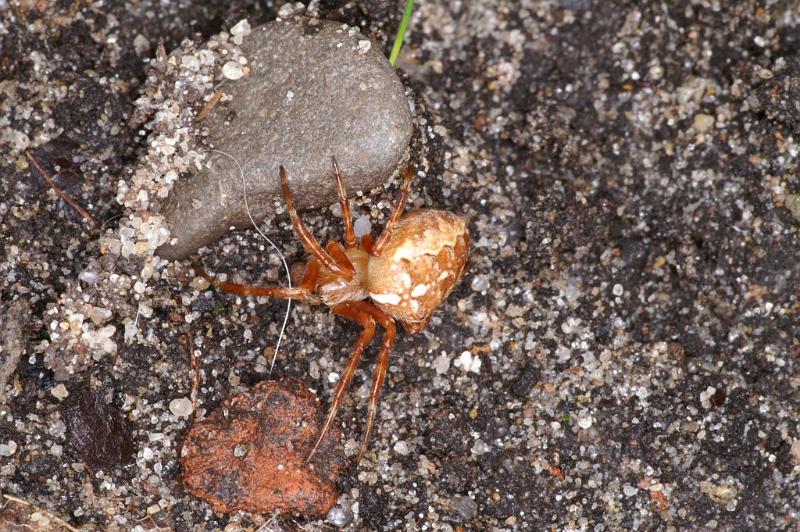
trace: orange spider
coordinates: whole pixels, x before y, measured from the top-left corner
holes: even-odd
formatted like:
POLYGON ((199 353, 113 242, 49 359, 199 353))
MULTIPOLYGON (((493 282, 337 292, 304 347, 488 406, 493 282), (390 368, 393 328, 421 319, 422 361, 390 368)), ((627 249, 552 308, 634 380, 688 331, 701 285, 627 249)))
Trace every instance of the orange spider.
POLYGON ((357 241, 352 224, 350 207, 337 163, 332 159, 344 224, 345 245, 333 240, 324 249, 298 217, 283 165, 279 172, 288 212, 294 229, 306 249, 312 256, 306 265, 302 281, 297 287, 266 287, 235 284, 216 280, 198 266, 194 266, 196 273, 218 288, 234 294, 294 299, 314 300, 316 296, 336 314, 358 323, 363 329, 358 339, 334 394, 330 410, 316 443, 306 460, 311 458, 331 425, 354 375, 363 351, 373 338, 377 322, 384 326, 385 332, 377 360, 371 389, 366 431, 357 460, 361 460, 366 450, 375 419, 382 386, 387 371, 390 351, 396 339, 395 319, 399 320, 410 333, 418 333, 426 327, 435 311, 463 275, 469 251, 469 234, 464 221, 450 212, 428 209, 412 211, 402 217, 414 171, 409 167, 406 171, 402 190, 385 229, 376 242, 369 234, 357 241))

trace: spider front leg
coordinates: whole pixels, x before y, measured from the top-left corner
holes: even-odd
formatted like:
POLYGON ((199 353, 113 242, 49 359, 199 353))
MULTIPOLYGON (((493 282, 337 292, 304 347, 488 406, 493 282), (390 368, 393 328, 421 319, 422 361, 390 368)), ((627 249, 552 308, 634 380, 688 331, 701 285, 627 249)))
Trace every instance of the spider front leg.
POLYGON ((373 254, 374 246, 374 240, 371 235, 367 234, 361 237, 360 247, 369 254, 373 254))
POLYGON ((352 263, 346 254, 344 246, 340 242, 332 241, 327 244, 326 249, 335 262, 344 268, 348 266, 352 267, 352 263))
POLYGON ((408 166, 405 171, 404 180, 400 195, 383 232, 374 246, 372 254, 378 255, 388 242, 394 230, 396 224, 403 212, 407 202, 410 185, 414 177, 414 167, 408 166))
POLYGON ((344 225, 344 237, 348 248, 352 248, 356 247, 356 239, 352 222, 352 218, 349 201, 347 197, 343 180, 341 176, 337 162, 334 156, 332 158, 332 162, 334 171, 336 178, 339 197, 344 225))
POLYGON ((299 238, 309 253, 321 263, 328 270, 350 281, 355 274, 355 269, 349 261, 345 264, 341 265, 322 247, 300 219, 294 205, 294 199, 289 188, 288 179, 284 167, 280 165, 279 174, 287 207, 293 227, 299 238))

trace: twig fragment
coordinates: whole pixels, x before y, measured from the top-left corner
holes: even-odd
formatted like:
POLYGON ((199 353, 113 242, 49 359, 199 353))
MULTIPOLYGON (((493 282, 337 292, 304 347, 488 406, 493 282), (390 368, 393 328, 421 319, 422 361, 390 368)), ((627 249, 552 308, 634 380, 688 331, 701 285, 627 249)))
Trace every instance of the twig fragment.
POLYGON ((195 119, 199 121, 205 118, 213 109, 217 105, 224 95, 223 89, 220 89, 215 92, 213 96, 206 104, 196 116, 195 119))
POLYGON ((57 524, 70 532, 80 532, 80 530, 72 526, 62 519, 56 516, 44 509, 22 499, 6 494, 2 494, 2 498, 19 505, 29 507, 32 512, 37 512, 51 519, 57 524))
POLYGON ((52 189, 56 191, 61 198, 81 214, 81 215, 89 224, 93 229, 97 229, 98 224, 90 214, 67 193, 59 187, 57 185, 51 176, 49 176, 32 154, 27 150, 25 154, 31 164, 36 170, 45 180, 52 189))
POLYGON ((197 415, 199 396, 199 391, 201 379, 201 364, 200 357, 194 355, 192 343, 192 336, 190 332, 182 336, 186 344, 191 368, 193 372, 190 396, 192 407, 191 420, 193 423, 197 415))

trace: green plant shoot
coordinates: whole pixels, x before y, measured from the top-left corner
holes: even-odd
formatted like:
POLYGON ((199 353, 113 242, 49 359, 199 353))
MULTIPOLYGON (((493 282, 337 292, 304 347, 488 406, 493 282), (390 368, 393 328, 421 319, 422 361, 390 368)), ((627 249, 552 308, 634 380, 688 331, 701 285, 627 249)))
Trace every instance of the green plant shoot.
POLYGON ((406 0, 406 2, 398 32, 394 41, 392 49, 390 54, 389 61, 393 68, 396 66, 397 59, 401 50, 409 24, 414 5, 414 0, 406 0))

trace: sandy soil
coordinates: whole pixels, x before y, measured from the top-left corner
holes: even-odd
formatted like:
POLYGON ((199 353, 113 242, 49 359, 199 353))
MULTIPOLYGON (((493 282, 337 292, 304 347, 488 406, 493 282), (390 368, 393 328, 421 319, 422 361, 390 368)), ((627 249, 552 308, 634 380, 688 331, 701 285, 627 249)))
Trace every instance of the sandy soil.
MULTIPOLYGON (((189 263, 162 265, 144 282, 147 256, 116 254, 103 247, 131 217, 130 207, 118 203, 119 181, 131 181, 151 152, 155 131, 137 116, 148 80, 147 60, 187 39, 200 43, 246 17, 253 26, 275 18, 277 9, 260 2, 141 2, 0 2, 0 310, 22 299, 30 309, 9 325, 24 330, 24 349, 0 410, 0 519, 23 515, 22 499, 78 528, 275 529, 455 530, 796 529, 800 524, 800 309, 798 140, 800 136, 800 13, 794 1, 758 7, 746 2, 683 1, 655 3, 598 0, 435 2, 419 4, 399 67, 416 96, 429 178, 416 182, 410 204, 451 210, 467 218, 475 245, 470 271, 422 335, 399 335, 371 452, 340 479, 341 505, 325 521, 294 516, 221 515, 180 486, 177 448, 190 423, 169 406, 191 394, 192 374, 185 337, 202 360, 201 406, 206 412, 265 377, 286 307, 281 302, 236 298, 192 285, 189 263), (89 386, 128 421, 136 449, 131 465, 90 468, 67 431, 65 401, 89 386), (102 358, 66 380, 52 370, 54 332, 71 328, 65 295, 105 291, 115 314, 87 327, 102 358), (103 226, 93 230, 29 165, 29 150, 69 193, 103 226), (132 282, 115 291, 107 285, 124 277, 132 282), (114 325, 110 339, 98 331, 114 325), (92 278, 84 272, 117 272, 92 278)), ((275 373, 300 378, 327 402, 358 330, 319 307, 294 305, 275 373)), ((243 280, 282 283, 282 264, 255 231, 240 231, 202 252, 202 263, 243 280)), ((400 9, 391 2, 321 2, 320 15, 359 27, 384 48, 398 26, 400 9)), ((352 454, 362 431, 371 369, 365 364, 339 417, 352 454)), ((375 231, 388 215, 397 183, 355 201, 355 216, 372 215, 375 231)), ((292 262, 304 256, 284 216, 263 227, 292 262)), ((335 208, 306 212, 305 219, 324 240, 341 231, 335 208)))

